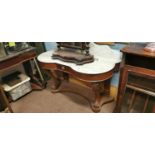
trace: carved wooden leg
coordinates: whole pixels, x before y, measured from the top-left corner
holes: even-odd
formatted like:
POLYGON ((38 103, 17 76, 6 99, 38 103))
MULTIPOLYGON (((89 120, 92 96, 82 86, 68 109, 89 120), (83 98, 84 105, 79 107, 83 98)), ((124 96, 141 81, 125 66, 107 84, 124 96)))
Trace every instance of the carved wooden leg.
POLYGON ((101 109, 102 105, 109 103, 115 100, 114 99, 114 98, 109 96, 110 92, 110 80, 108 80, 108 82, 106 84, 106 88, 105 87, 105 83, 103 82, 94 83, 92 84, 92 88, 95 94, 95 101, 94 104, 93 102, 91 106, 93 111, 95 112, 99 112, 101 109), (109 89, 106 89, 107 87, 109 89))
POLYGON ((101 98, 100 89, 100 84, 98 83, 94 83, 92 86, 92 88, 95 94, 95 101, 96 102, 92 103, 91 107, 94 112, 99 112, 101 110, 101 106, 100 102, 101 98))
POLYGON ((52 70, 50 71, 52 78, 53 82, 54 82, 52 86, 51 85, 52 90, 54 90, 58 89, 61 84, 61 81, 58 76, 56 71, 52 70))

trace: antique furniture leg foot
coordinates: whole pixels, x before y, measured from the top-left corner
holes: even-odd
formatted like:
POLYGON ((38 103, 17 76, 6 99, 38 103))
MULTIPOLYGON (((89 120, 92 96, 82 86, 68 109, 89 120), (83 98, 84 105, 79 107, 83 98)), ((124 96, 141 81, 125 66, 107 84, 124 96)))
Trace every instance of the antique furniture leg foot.
POLYGON ((56 90, 60 87, 61 83, 61 80, 57 79, 53 80, 53 83, 51 87, 52 90, 56 90))
POLYGON ((101 111, 101 107, 97 101, 95 104, 92 104, 91 108, 93 112, 97 112, 96 113, 101 111))
POLYGON ((61 83, 61 81, 59 80, 55 80, 53 85, 51 86, 52 90, 56 90, 60 87, 61 83))
POLYGON ((109 87, 110 82, 109 82, 111 80, 108 80, 108 81, 105 85, 103 82, 101 82, 93 84, 93 90, 95 94, 95 101, 96 102, 92 103, 91 107, 94 112, 100 112, 100 111, 102 107, 102 105, 108 104, 109 103, 115 100, 114 99, 114 98, 109 96, 110 92, 110 85, 109 87))

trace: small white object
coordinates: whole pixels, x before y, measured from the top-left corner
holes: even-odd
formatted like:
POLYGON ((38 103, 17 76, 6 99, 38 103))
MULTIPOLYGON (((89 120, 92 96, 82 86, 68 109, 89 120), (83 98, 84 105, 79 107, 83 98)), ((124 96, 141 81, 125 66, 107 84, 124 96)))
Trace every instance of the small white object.
POLYGON ((22 81, 17 84, 13 86, 10 86, 7 84, 6 83, 1 86, 4 88, 4 91, 8 92, 12 100, 14 101, 26 94, 32 90, 30 82, 30 78, 24 74, 21 74, 18 76, 21 80, 22 81))

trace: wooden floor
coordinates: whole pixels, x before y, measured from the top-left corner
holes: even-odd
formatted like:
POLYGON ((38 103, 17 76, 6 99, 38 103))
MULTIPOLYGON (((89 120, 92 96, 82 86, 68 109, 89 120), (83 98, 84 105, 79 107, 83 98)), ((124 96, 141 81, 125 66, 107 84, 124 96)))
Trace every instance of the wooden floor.
MULTIPOLYGON (((88 101, 81 97, 77 95, 68 93, 62 93, 52 94, 50 91, 50 83, 49 81, 47 88, 41 91, 34 91, 28 94, 15 102, 12 102, 11 105, 15 113, 92 113, 92 111, 90 108, 88 101)), ((87 88, 71 84, 70 86, 72 89, 76 89, 77 91, 81 92, 90 98, 93 97, 93 93, 87 88)), ((109 103, 103 106, 102 107, 101 113, 106 112, 106 113, 110 113, 113 111, 115 104, 114 102, 110 103, 109 103)), ((67 86, 64 82, 63 86, 66 88, 67 86)))

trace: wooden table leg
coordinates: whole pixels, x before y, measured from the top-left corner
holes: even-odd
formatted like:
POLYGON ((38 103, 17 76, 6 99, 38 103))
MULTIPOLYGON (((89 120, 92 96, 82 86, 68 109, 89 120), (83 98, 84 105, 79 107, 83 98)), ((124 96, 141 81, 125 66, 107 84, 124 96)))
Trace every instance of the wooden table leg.
POLYGON ((96 102, 92 103, 91 107, 94 112, 99 112, 101 109, 100 101, 101 99, 100 88, 100 84, 98 83, 93 83, 92 88, 93 92, 94 90, 95 96, 95 101, 96 102))
POLYGON ((117 97, 116 106, 114 110, 114 112, 121 112, 121 106, 124 94, 125 94, 127 79, 128 81, 128 70, 125 68, 123 68, 120 75, 121 75, 119 83, 119 87, 117 97))
POLYGON ((30 60, 23 63, 23 64, 25 71, 26 75, 27 75, 31 78, 32 88, 34 90, 41 90, 45 88, 46 86, 46 81, 45 81, 42 73, 35 58, 33 58, 33 61, 35 66, 37 70, 37 75, 39 75, 39 77, 35 75, 34 76, 34 72, 33 69, 31 65, 31 61, 30 60))
POLYGON ((2 87, 0 85, 0 98, 5 105, 3 106, 7 107, 10 112, 13 113, 13 111, 7 98, 2 87))
POLYGON ((105 80, 104 82, 93 83, 92 85, 92 89, 94 92, 95 96, 95 100, 91 105, 92 110, 95 112, 100 112, 102 107, 102 105, 109 103, 115 100, 114 99, 114 98, 110 96, 109 97, 110 91, 110 80, 108 80, 106 84, 106 88, 105 86, 105 82, 104 84, 105 80), (103 90, 104 87, 104 92, 103 90))
POLYGON ((58 76, 58 71, 51 70, 50 73, 52 77, 53 83, 52 87, 51 85, 52 90, 55 90, 59 88, 61 84, 61 81, 59 77, 58 76))
POLYGON ((45 83, 45 80, 42 73, 37 61, 36 58, 33 58, 33 60, 39 75, 42 82, 43 83, 45 83))

